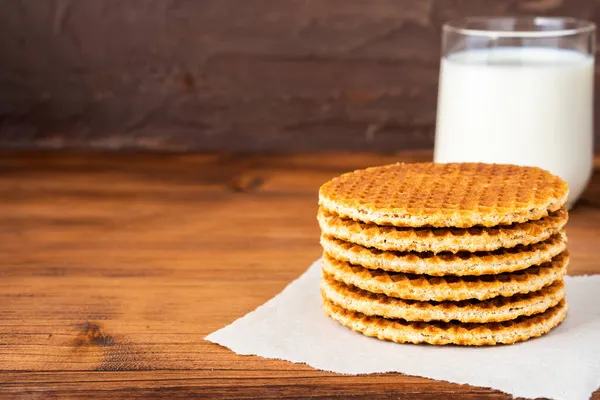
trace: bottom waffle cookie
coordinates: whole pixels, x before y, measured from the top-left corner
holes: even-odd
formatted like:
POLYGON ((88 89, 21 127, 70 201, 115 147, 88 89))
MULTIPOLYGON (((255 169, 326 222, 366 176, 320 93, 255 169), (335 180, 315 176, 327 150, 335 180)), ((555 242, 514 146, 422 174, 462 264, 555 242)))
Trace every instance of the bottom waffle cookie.
POLYGON ((452 344, 470 346, 480 346, 502 344, 510 344, 541 336, 560 324, 565 318, 568 307, 565 301, 561 300, 559 304, 542 313, 531 316, 522 316, 510 321, 478 324, 473 323, 435 322, 410 322, 400 319, 388 319, 380 317, 370 316, 357 312, 347 310, 323 298, 323 309, 328 316, 342 325, 368 336, 399 343, 427 343, 437 345, 452 344))
POLYGON ((371 316, 375 316, 412 321, 443 321, 448 322, 453 320, 471 323, 499 322, 511 320, 521 316, 527 316, 541 313, 558 304, 565 296, 564 284, 561 279, 539 291, 507 297, 499 296, 485 301, 473 300, 434 302, 404 300, 366 291, 334 280, 330 275, 324 274, 321 283, 321 291, 323 298, 347 310, 358 312, 371 316))

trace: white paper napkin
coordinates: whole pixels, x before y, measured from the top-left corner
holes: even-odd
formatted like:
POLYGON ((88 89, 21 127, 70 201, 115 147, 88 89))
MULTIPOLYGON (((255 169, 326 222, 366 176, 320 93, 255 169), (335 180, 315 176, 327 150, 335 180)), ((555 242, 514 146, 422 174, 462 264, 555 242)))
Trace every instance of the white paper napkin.
POLYGON ((285 288, 280 294, 230 325, 207 336, 206 340, 225 346, 239 354, 260 356, 307 364, 318 369, 347 374, 362 374, 388 372, 398 372, 462 384, 494 388, 516 396, 531 398, 543 397, 565 400, 587 400, 600 385, 600 275, 583 277, 566 277, 567 299, 570 307, 566 321, 546 336, 519 344, 479 348, 402 344, 380 341, 351 331, 326 317, 320 306, 321 301, 319 288, 320 260, 317 260, 303 275, 285 288))

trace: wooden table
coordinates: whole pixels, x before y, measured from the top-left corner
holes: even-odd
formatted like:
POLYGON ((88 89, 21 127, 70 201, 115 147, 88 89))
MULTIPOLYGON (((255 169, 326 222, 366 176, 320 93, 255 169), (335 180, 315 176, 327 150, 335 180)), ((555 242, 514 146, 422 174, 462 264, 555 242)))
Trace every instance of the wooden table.
MULTIPOLYGON (((304 155, 168 154, 28 153, 4 151, 0 156, 0 244, 2 260, 0 271, 0 398, 141 398, 246 397, 275 398, 300 396, 378 398, 507 398, 500 392, 397 374, 383 374, 353 377, 318 371, 304 365, 239 355, 203 340, 205 335, 226 325, 271 298, 307 268, 320 254, 315 214, 318 185, 341 172, 365 166, 405 160, 429 160, 429 152, 391 155, 357 154, 316 154, 304 155)), ((593 182, 572 215, 569 226, 572 274, 599 273, 598 252, 600 245, 600 169, 596 171, 593 182)))

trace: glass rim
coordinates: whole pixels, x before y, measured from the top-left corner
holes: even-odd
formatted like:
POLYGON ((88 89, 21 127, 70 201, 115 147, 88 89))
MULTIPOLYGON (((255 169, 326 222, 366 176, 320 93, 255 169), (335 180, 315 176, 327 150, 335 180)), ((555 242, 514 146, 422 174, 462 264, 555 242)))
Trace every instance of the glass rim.
POLYGON ((499 37, 516 38, 522 37, 537 38, 559 37, 594 32, 596 29, 596 25, 590 21, 569 17, 495 17, 478 16, 474 17, 468 17, 447 21, 442 28, 443 32, 451 32, 468 36, 481 36, 493 38, 499 37), (490 29, 475 27, 472 26, 478 24, 484 25, 494 21, 499 22, 526 22, 534 26, 542 27, 555 25, 561 23, 563 27, 537 30, 533 29, 513 30, 490 29), (565 28, 564 25, 572 25, 574 26, 565 28))

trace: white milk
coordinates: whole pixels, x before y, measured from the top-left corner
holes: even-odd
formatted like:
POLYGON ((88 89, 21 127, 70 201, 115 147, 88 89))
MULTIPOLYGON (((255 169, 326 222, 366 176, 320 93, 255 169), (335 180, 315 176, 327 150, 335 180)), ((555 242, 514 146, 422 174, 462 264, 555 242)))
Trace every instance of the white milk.
POLYGON ((504 48, 473 50, 456 53, 442 59, 439 87, 435 151, 435 162, 458 162, 463 161, 530 165, 542 167, 560 176, 568 182, 570 187, 569 204, 577 199, 583 190, 591 174, 593 151, 593 60, 591 56, 573 51, 543 48, 504 48))

